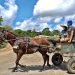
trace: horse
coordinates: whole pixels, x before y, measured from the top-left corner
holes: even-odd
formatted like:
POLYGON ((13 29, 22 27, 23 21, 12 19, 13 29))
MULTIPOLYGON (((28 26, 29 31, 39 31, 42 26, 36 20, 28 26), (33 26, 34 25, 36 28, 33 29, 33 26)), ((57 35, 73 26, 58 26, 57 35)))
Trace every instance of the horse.
POLYGON ((51 65, 49 63, 49 55, 46 53, 49 52, 49 47, 47 46, 50 46, 50 41, 49 43, 48 39, 44 38, 31 38, 27 39, 21 38, 17 38, 16 35, 9 31, 5 30, 2 31, 2 32, 4 36, 3 35, 4 40, 3 38, 4 42, 6 40, 13 48, 14 53, 15 52, 17 57, 16 60, 15 64, 16 64, 15 68, 13 70, 14 73, 18 68, 18 66, 19 66, 23 67, 24 66, 19 63, 19 62, 23 55, 26 54, 31 54, 37 52, 37 51, 41 53, 44 61, 44 63, 41 70, 43 70, 45 66, 45 65, 47 61, 47 66, 51 67, 51 65), (17 45, 17 47, 14 47, 14 45, 16 41, 20 41, 19 42, 17 45), (27 42, 27 40, 28 40, 28 41, 27 42))

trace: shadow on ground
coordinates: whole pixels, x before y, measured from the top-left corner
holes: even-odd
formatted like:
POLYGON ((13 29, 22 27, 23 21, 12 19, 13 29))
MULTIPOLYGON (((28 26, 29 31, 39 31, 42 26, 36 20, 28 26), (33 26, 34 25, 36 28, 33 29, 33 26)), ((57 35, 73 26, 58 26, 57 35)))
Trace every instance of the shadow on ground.
MULTIPOLYGON (((18 72, 23 72, 34 71, 39 70, 37 71, 41 72, 42 66, 40 65, 33 65, 25 66, 24 64, 24 67, 17 67, 19 68, 15 71, 18 72)), ((63 70, 63 71, 67 70, 66 66, 66 62, 62 64, 63 65, 57 66, 51 65, 51 67, 45 66, 44 70, 42 71, 49 70, 63 70)), ((11 68, 9 68, 9 70, 13 70, 15 68, 13 67, 11 68)))

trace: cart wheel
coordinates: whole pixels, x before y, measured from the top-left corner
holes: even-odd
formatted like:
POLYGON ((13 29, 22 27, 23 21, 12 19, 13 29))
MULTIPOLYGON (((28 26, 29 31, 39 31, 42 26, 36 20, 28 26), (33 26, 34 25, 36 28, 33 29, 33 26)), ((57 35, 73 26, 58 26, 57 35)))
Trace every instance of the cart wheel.
POLYGON ((63 58, 61 54, 59 53, 55 53, 52 57, 52 63, 56 66, 58 66, 62 64, 63 60, 63 58))
POLYGON ((67 65, 67 69, 69 73, 75 74, 75 58, 71 58, 68 62, 67 65))

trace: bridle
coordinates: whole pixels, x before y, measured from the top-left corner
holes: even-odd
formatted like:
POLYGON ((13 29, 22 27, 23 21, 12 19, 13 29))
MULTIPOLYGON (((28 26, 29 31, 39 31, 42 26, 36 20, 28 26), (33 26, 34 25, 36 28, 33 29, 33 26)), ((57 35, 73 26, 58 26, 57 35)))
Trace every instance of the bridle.
POLYGON ((2 31, 4 32, 0 32, 2 34, 0 35, 3 41, 7 42, 13 40, 18 40, 16 39, 12 39, 8 40, 8 36, 6 35, 6 31, 2 31))

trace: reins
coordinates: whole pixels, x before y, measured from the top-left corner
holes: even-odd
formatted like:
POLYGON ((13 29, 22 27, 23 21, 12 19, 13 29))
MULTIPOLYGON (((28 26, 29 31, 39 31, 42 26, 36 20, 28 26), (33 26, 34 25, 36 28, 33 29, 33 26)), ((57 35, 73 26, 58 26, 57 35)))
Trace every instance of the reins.
POLYGON ((4 39, 6 42, 10 41, 19 40, 17 39, 12 39, 8 40, 4 39))

